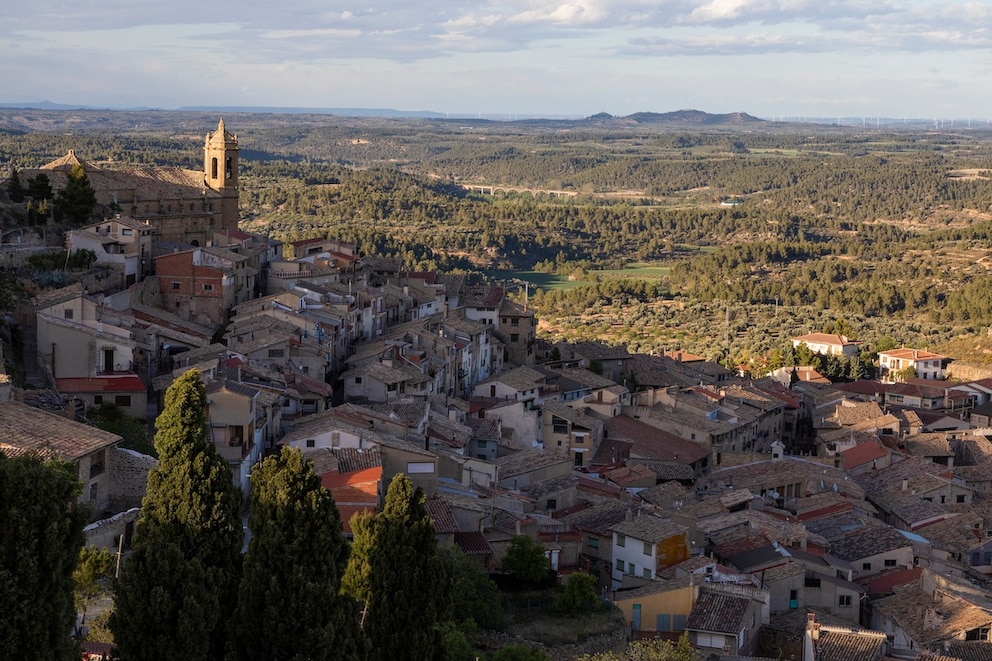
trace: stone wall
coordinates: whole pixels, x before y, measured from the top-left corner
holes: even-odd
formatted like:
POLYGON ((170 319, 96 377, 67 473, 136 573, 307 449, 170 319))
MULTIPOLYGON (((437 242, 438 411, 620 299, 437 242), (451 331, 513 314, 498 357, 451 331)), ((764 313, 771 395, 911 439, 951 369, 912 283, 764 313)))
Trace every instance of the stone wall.
POLYGON ((125 535, 125 542, 129 528, 133 531, 133 524, 137 519, 140 513, 140 508, 133 508, 116 514, 112 517, 94 522, 84 528, 85 542, 86 546, 94 546, 117 551, 120 536, 125 535))
POLYGON ((992 366, 988 366, 974 365, 956 362, 951 362, 946 371, 948 379, 960 381, 972 381, 989 378, 992 378, 992 366))
POLYGON ((157 459, 128 449, 115 448, 111 454, 109 463, 111 490, 111 506, 114 511, 122 511, 126 509, 140 506, 145 493, 149 470, 157 466, 157 459))

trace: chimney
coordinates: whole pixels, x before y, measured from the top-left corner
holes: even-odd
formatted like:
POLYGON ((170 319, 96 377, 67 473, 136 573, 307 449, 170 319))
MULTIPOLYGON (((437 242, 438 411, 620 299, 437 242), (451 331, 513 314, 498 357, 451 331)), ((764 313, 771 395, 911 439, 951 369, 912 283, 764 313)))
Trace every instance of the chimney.
POLYGON ((632 510, 628 508, 625 513, 625 522, 629 522, 633 521, 633 512, 632 510))
POLYGON ((908 490, 908 479, 903 477, 901 485, 901 490, 904 491, 908 490))

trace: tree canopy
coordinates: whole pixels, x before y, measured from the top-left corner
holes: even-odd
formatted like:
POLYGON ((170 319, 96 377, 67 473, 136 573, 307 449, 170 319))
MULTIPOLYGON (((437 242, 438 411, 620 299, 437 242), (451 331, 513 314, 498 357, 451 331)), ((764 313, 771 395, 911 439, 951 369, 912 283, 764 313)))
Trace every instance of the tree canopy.
MULTIPOLYGON (((447 620, 451 601, 451 584, 445 565, 439 556, 433 523, 426 509, 424 493, 404 474, 398 474, 389 485, 382 510, 371 520, 371 543, 368 547, 368 594, 363 625, 372 643, 372 659, 379 661, 402 659, 421 661, 444 658, 445 650, 441 625, 447 620)), ((364 562, 353 553, 352 562, 364 562)))
POLYGON ((23 455, 9 458, 0 450, 0 536, 0 602, 3 614, 0 618, 0 648, 6 658, 66 661, 79 659, 72 637, 76 614, 73 595, 73 575, 84 541, 83 528, 89 516, 88 508, 79 506, 76 501, 82 489, 75 464, 59 460, 45 461, 34 455, 23 455))
POLYGON ((251 538, 245 558, 233 633, 233 660, 251 660, 290 659, 359 661, 367 656, 367 641, 359 625, 359 609, 352 596, 339 594, 340 581, 348 557, 340 518, 331 493, 323 488, 319 478, 300 450, 284 447, 280 454, 269 457, 253 470, 251 477, 251 511, 249 519, 251 538))

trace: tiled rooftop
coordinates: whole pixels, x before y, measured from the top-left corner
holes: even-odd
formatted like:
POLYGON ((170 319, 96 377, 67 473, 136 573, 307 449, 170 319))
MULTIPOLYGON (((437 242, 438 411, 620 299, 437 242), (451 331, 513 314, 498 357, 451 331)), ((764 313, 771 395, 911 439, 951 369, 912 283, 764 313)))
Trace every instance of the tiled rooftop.
POLYGON ((701 592, 686 622, 686 629, 707 632, 713 632, 737 635, 744 627, 744 621, 749 605, 749 599, 725 594, 706 592, 701 592))
POLYGON ((0 404, 0 448, 9 454, 28 452, 35 452, 46 458, 53 457, 74 461, 96 451, 116 444, 121 440, 120 436, 70 419, 13 401, 0 404))

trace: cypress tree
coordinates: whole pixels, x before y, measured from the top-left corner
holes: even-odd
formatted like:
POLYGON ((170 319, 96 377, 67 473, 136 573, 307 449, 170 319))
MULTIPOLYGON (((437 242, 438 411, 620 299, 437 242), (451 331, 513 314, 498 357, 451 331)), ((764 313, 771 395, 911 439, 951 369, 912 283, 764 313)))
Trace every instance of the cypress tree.
POLYGON ((85 171, 82 165, 76 164, 71 169, 68 175, 66 187, 57 194, 56 210, 61 219, 78 224, 87 222, 92 217, 96 202, 96 194, 90 183, 85 171))
POLYGON ((26 455, 10 458, 0 451, 0 614, 0 648, 5 659, 49 659, 59 661, 80 658, 71 635, 75 621, 73 573, 84 541, 83 527, 88 519, 88 509, 77 505, 76 500, 82 489, 75 464, 62 461, 44 462, 36 456, 26 455))
POLYGON ((8 196, 11 202, 20 203, 24 201, 25 197, 25 191, 20 181, 19 175, 16 167, 12 167, 8 178, 7 187, 8 196))
POLYGON ((157 420, 155 446, 159 460, 158 467, 149 473, 147 490, 136 527, 133 552, 123 570, 117 589, 115 607, 110 623, 122 660, 183 659, 218 659, 224 656, 230 620, 237 592, 243 538, 240 491, 234 486, 229 466, 209 441, 205 390, 198 370, 190 370, 176 380, 167 392, 165 408, 157 420))
POLYGON ((369 574, 369 595, 364 627, 372 643, 374 661, 422 661, 444 658, 444 646, 440 626, 447 618, 451 600, 450 579, 438 552, 433 522, 426 511, 424 494, 402 473, 394 478, 389 486, 382 511, 377 514, 372 525, 372 545, 368 552, 369 574))
POLYGON ((341 520, 332 495, 324 489, 310 462, 297 449, 283 448, 281 454, 268 458, 251 473, 252 493, 249 523, 251 534, 240 587, 232 658, 241 661, 257 660, 306 659, 314 661, 361 660, 367 658, 368 642, 359 624, 358 604, 351 596, 338 594, 347 559, 347 547, 343 537, 341 520))

